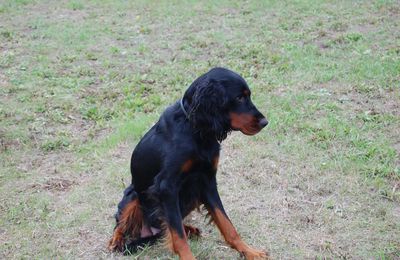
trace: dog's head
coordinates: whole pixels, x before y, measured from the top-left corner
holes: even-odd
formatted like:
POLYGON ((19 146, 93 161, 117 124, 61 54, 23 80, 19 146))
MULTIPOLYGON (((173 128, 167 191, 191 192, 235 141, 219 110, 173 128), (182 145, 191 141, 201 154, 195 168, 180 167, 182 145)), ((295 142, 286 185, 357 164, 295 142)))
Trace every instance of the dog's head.
POLYGON ((220 141, 226 138, 227 134, 233 130, 238 130, 247 135, 253 135, 257 133, 269 123, 266 119, 257 109, 252 102, 250 89, 244 79, 236 73, 227 69, 221 68, 213 68, 208 72, 195 80, 185 93, 183 100, 188 112, 188 117, 194 128, 204 135, 213 135, 220 141))

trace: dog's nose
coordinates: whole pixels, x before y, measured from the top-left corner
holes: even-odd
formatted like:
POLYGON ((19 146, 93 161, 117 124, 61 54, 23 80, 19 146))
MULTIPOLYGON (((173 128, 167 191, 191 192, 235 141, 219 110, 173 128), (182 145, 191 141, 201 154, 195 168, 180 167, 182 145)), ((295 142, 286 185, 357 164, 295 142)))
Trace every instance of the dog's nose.
POLYGON ((268 125, 268 122, 266 118, 264 116, 263 118, 259 120, 259 124, 261 128, 263 128, 268 125))

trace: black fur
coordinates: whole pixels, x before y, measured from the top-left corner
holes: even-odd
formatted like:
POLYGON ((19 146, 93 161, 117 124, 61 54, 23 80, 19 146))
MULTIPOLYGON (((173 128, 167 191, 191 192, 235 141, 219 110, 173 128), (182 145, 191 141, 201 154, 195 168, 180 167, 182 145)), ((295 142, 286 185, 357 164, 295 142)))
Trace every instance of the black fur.
MULTIPOLYGON (((167 108, 158 121, 146 134, 133 151, 131 163, 132 184, 125 190, 123 199, 119 204, 116 216, 117 224, 121 213, 125 205, 134 199, 139 198, 140 205, 143 212, 146 225, 162 229, 164 223, 169 228, 175 230, 181 237, 185 237, 182 222, 183 218, 200 205, 205 205, 207 209, 217 208, 225 212, 218 194, 216 179, 216 160, 219 156, 220 144, 232 130, 240 130, 246 134, 253 135, 260 131, 267 123, 265 118, 252 103, 250 97, 250 91, 244 79, 232 71, 222 68, 214 68, 194 81, 183 95, 183 110, 179 101, 167 108), (241 126, 244 117, 252 119, 241 126), (190 166, 186 173, 183 169, 186 162, 190 166)), ((151 243, 161 235, 156 235, 147 239, 135 238, 125 245, 131 250, 135 250, 144 243, 151 243)))

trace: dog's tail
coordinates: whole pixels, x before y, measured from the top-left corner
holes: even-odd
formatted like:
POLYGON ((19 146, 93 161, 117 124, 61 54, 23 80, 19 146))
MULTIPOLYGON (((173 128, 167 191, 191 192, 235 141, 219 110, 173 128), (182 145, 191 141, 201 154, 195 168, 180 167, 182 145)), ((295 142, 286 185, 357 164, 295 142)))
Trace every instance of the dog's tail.
POLYGON ((133 239, 140 238, 140 235, 143 224, 143 212, 140 206, 139 200, 137 194, 131 184, 124 192, 124 197, 118 205, 118 211, 115 217, 117 223, 115 227, 113 236, 109 242, 108 248, 113 251, 117 250, 124 251, 125 247, 125 237, 129 237, 133 239))
POLYGON ((131 185, 125 189, 123 198, 118 205, 118 210, 115 215, 116 223, 113 236, 109 242, 108 247, 110 251, 120 251, 126 254, 132 253, 148 245, 153 245, 161 236, 161 232, 154 235, 142 238, 140 233, 145 222, 143 210, 140 204, 137 193, 134 189, 133 185, 131 185))

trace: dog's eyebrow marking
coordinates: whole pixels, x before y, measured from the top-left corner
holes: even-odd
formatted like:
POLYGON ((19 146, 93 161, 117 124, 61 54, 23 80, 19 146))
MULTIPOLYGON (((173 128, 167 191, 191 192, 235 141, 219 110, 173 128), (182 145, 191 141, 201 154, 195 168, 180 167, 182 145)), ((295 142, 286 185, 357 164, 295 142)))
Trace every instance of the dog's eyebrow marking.
POLYGON ((193 160, 192 159, 188 159, 190 160, 185 161, 181 168, 181 172, 188 172, 191 168, 193 164, 193 160))
POLYGON ((243 93, 245 96, 249 96, 250 95, 250 91, 247 89, 246 88, 243 92, 243 93))

